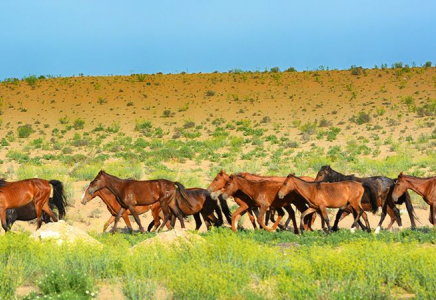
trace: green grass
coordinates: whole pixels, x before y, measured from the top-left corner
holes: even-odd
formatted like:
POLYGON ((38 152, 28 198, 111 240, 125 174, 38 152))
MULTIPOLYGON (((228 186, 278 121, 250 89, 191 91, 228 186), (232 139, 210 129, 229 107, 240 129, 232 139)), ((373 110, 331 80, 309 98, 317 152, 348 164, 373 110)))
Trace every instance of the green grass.
MULTIPOLYGON (((289 232, 240 231, 234 234, 227 228, 201 234, 205 241, 195 241, 191 244, 183 243, 177 247, 170 247, 160 244, 154 244, 129 251, 130 247, 155 235, 91 234, 104 244, 101 248, 82 243, 57 245, 50 242, 40 243, 32 240, 25 233, 0 235, 0 299, 14 298, 15 289, 23 284, 38 286, 41 290, 40 298, 44 296, 65 299, 90 299, 92 293, 97 293, 101 282, 118 282, 127 299, 155 298, 159 290, 169 298, 180 299, 382 299, 396 298, 407 293, 421 299, 431 298, 436 292, 436 267, 434 263, 436 235, 434 230, 426 228, 417 231, 406 230, 398 233, 382 232, 379 236, 360 232, 353 234, 346 230, 326 236, 320 232, 307 233, 303 236, 297 236, 289 232)), ((26 299, 36 299, 37 293, 32 293, 26 299)))

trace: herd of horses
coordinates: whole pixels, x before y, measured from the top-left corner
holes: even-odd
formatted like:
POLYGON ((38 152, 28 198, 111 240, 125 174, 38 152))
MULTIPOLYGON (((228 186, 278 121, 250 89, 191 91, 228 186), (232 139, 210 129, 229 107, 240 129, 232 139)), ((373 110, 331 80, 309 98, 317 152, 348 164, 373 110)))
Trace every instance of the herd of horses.
MULTIPOLYGON (((375 213, 382 207, 381 217, 376 229, 376 234, 381 230, 386 214, 390 216, 389 230, 395 222, 402 228, 402 221, 397 205, 405 203, 410 219, 412 229, 416 228, 416 218, 408 189, 412 190, 422 197, 430 207, 429 221, 436 227, 436 177, 422 178, 401 174, 395 179, 382 176, 364 177, 357 177, 353 175, 344 175, 334 170, 329 166, 323 166, 315 178, 304 176, 300 177, 290 174, 286 177, 264 176, 247 173, 228 174, 221 170, 206 189, 198 188, 186 188, 180 183, 163 179, 142 181, 130 179, 120 179, 101 170, 85 190, 81 200, 84 205, 96 197, 100 198, 106 205, 111 216, 104 226, 103 232, 114 222, 111 232, 115 232, 120 218, 124 220, 129 231, 133 232, 129 216, 133 216, 141 232, 145 231, 139 215, 151 210, 153 218, 147 229, 160 231, 165 226, 169 229, 174 228, 177 218, 184 229, 184 217, 194 215, 197 231, 202 224, 201 216, 207 227, 223 225, 224 217, 236 232, 238 221, 243 214, 247 214, 254 228, 260 227, 268 231, 274 231, 278 228, 286 229, 291 221, 294 234, 312 229, 317 216, 320 216, 322 227, 327 233, 338 230, 338 223, 350 213, 355 218, 350 231, 359 227, 363 230, 371 231, 367 212, 375 213), (232 197, 239 207, 231 215, 227 202, 228 197, 232 197), (327 208, 338 208, 332 228, 327 212, 327 208), (294 207, 300 212, 300 227, 297 223, 294 207), (286 223, 280 223, 287 210, 288 214, 286 223)), ((7 232, 16 220, 28 220, 37 219, 37 230, 43 222, 57 221, 66 215, 66 202, 62 183, 56 179, 50 181, 35 178, 11 182, 0 180, 0 216, 3 229, 7 232), (58 216, 52 211, 56 207, 58 211, 58 216)))

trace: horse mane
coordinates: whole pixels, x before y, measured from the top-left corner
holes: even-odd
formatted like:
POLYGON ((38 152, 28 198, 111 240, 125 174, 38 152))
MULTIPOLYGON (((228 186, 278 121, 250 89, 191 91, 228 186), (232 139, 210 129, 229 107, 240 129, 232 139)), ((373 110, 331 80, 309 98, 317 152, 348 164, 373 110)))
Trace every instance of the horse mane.
POLYGON ((348 181, 346 180, 356 181, 358 178, 353 174, 349 175, 345 175, 336 171, 329 166, 323 166, 320 170, 327 169, 327 167, 330 171, 326 177, 329 178, 327 179, 334 182, 343 181, 348 181))
POLYGON ((427 180, 436 179, 436 176, 426 177, 419 177, 411 175, 407 175, 403 174, 402 176, 406 178, 406 179, 409 178, 416 179, 427 180))
POLYGON ((3 178, 1 179, 0 180, 0 188, 5 187, 7 184, 6 180, 3 178))

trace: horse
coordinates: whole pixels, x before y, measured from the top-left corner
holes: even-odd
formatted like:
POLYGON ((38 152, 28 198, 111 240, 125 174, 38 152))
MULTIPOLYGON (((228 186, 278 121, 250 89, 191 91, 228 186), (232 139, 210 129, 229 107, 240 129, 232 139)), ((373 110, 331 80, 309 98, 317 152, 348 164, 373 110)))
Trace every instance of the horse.
MULTIPOLYGON (((140 232, 145 232, 136 210, 136 206, 144 206, 159 202, 164 215, 164 223, 158 228, 159 232, 173 214, 178 218, 181 224, 182 228, 185 228, 183 217, 175 202, 176 194, 185 189, 180 183, 163 179, 142 181, 130 179, 121 179, 107 173, 102 169, 91 182, 85 192, 91 194, 100 189, 106 188, 115 195, 116 199, 121 207, 115 218, 114 225, 111 231, 112 233, 116 232, 117 225, 120 218, 128 208, 129 209, 139 227, 140 232)), ((184 194, 179 198, 190 206, 189 202, 185 199, 184 194)))
MULTIPOLYGON (((253 215, 253 211, 258 218, 258 209, 256 205, 249 196, 242 192, 243 191, 237 190, 233 195, 234 200, 240 207, 233 213, 232 218, 232 229, 236 232, 236 226, 237 222, 242 215, 246 212, 248 213, 251 222, 254 228, 258 227, 257 226, 253 215)), ((221 193, 221 191, 224 187, 230 176, 222 170, 216 175, 216 176, 209 186, 208 191, 215 193, 221 193)), ((252 180, 273 180, 284 181, 285 177, 267 176, 261 176, 249 173, 238 173, 238 175, 247 179, 252 180)), ((294 201, 293 203, 301 212, 305 211, 307 207, 304 201, 294 201)), ((305 219, 304 226, 307 229, 312 230, 311 226, 315 220, 309 216, 305 219)), ((298 227, 294 225, 294 232, 298 232, 298 227)), ((287 206, 285 207, 288 208, 288 213, 292 215, 293 209, 292 213, 287 206)), ((287 226, 289 222, 292 218, 290 217, 287 222, 285 226, 287 226)), ((314 180, 309 177, 307 177, 307 180, 314 180)), ((273 220, 274 224, 276 222, 273 220)))
MULTIPOLYGON (((392 191, 394 187, 394 181, 388 177, 378 176, 360 178, 353 175, 344 175, 334 170, 328 165, 321 168, 317 175, 316 180, 318 181, 331 182, 338 182, 348 180, 352 180, 364 183, 366 186, 364 195, 362 199, 362 207, 367 211, 371 210, 370 201, 371 197, 370 193, 376 194, 378 207, 382 206, 382 212, 380 221, 375 232, 378 233, 387 214, 389 214, 391 221, 387 229, 389 230, 396 220, 400 228, 402 227, 402 223, 399 211, 392 199, 392 191)), ((416 218, 409 193, 405 192, 400 198, 397 204, 405 203, 410 217, 412 229, 416 228, 415 220, 416 218)), ((336 216, 335 223, 332 230, 337 230, 339 221, 351 212, 349 207, 344 210, 339 210, 336 216)))
POLYGON ((260 207, 259 214, 257 220, 261 226, 263 228, 268 231, 275 231, 280 221, 284 214, 284 212, 282 208, 288 206, 288 211, 293 222, 294 226, 294 232, 298 235, 298 229, 295 218, 295 213, 290 205, 295 199, 296 194, 292 193, 288 196, 280 199, 277 196, 277 192, 282 184, 282 180, 249 180, 239 175, 231 175, 222 191, 223 198, 226 199, 231 196, 239 190, 248 196, 251 200, 251 204, 247 202, 248 206, 256 206, 260 207), (264 220, 265 212, 271 207, 276 208, 279 215, 277 220, 271 228, 265 225, 264 220))
MULTIPOLYGON (((364 193, 364 188, 361 183, 354 181, 345 181, 332 183, 320 182, 308 182, 301 179, 292 174, 289 174, 283 183, 278 193, 278 197, 282 199, 291 192, 295 191, 305 198, 310 207, 301 216, 302 220, 307 214, 315 211, 319 213, 327 225, 329 234, 331 230, 326 208, 339 208, 344 209, 350 204, 355 218, 350 230, 353 232, 357 224, 358 220, 362 215, 366 224, 368 232, 370 232, 370 225, 366 214, 361 205, 361 199, 364 193)), ((376 206, 376 199, 372 197, 371 205, 375 208, 376 206)))
MULTIPOLYGON (((254 228, 258 228, 257 227, 253 214, 258 215, 258 211, 257 207, 251 208, 246 204, 250 201, 249 197, 242 192, 238 191, 233 196, 234 200, 240 207, 233 213, 231 218, 232 230, 236 232, 237 216, 242 216, 246 212, 247 212, 250 220, 254 228)), ((210 184, 207 189, 208 192, 211 193, 212 197, 217 197, 221 194, 221 190, 225 185, 228 179, 229 179, 229 175, 222 170, 216 175, 216 176, 210 184)))
POLYGON ((436 226, 436 177, 423 178, 407 175, 405 175, 402 171, 394 181, 395 186, 392 193, 392 198, 395 203, 398 203, 400 197, 409 189, 413 190, 416 193, 421 196, 426 203, 430 206, 429 217, 430 223, 436 226))
MULTIPOLYGON (((180 193, 176 197, 176 202, 178 209, 182 212, 184 216, 201 214, 206 225, 208 230, 211 227, 210 220, 217 226, 221 226, 222 222, 214 216, 214 211, 218 208, 217 201, 213 200, 210 194, 206 189, 198 188, 189 188, 184 190, 180 190, 180 193), (189 202, 187 203, 179 198, 183 196, 189 202)), ((201 227, 201 220, 199 225, 197 222, 196 231, 201 227)), ((219 215, 221 212, 219 210, 219 215)), ((170 224, 173 226, 175 224, 170 224)))
MULTIPOLYGON (((37 218, 37 230, 41 227, 42 221, 42 212, 47 213, 52 220, 57 222, 58 218, 51 209, 49 203, 50 194, 53 187, 53 202, 58 209, 59 213, 59 218, 62 219, 66 213, 65 209, 66 205, 63 187, 63 184, 57 180, 52 180, 48 181, 43 179, 33 178, 12 182, 8 182, 3 179, 0 180, 0 217, 3 229, 7 232, 9 229, 7 218, 7 213, 8 209, 18 209, 25 206, 30 210, 25 212, 26 218, 37 218)), ((15 217, 13 211, 11 217, 15 217)), ((15 211, 16 216, 18 217, 17 211, 15 211)), ((20 213, 24 211, 21 208, 20 213)))
MULTIPOLYGON (((117 201, 115 195, 111 191, 106 188, 98 190, 91 194, 84 192, 81 199, 81 204, 85 205, 97 196, 101 198, 106 205, 109 212, 110 212, 111 216, 108 220, 103 227, 103 233, 113 223, 118 212, 121 208, 121 205, 117 201)), ((153 220, 151 224, 160 223, 160 219, 159 215, 160 209, 159 201, 151 205, 141 206, 137 207, 137 211, 138 215, 142 214, 150 210, 152 211, 153 220)), ((125 222, 129 232, 133 231, 131 223, 129 217, 131 214, 130 210, 126 210, 123 214, 122 217, 125 222)))
MULTIPOLYGON (((244 172, 240 172, 242 173, 237 173, 237 175, 247 179, 256 181, 257 180, 270 180, 282 182, 286 179, 286 177, 272 176, 263 176, 255 174, 244 172)), ((304 199, 296 194, 296 199, 292 202, 302 214, 308 207, 304 199)), ((300 224, 300 228, 313 231, 312 226, 316 218, 316 213, 307 216, 303 225, 300 224)), ((267 211, 265 224, 268 225, 268 221, 270 218, 272 222, 275 223, 274 216, 274 208, 272 208, 267 211)), ((315 179, 307 176, 301 176, 301 178, 307 181, 313 181, 315 179)), ((285 223, 283 228, 287 228, 292 218, 290 216, 285 223)), ((283 207, 287 210, 289 215, 292 215, 293 211, 291 213, 288 206, 283 207)), ((296 224, 294 224, 294 232, 295 230, 296 224)), ((298 235, 298 230, 296 232, 298 235)))

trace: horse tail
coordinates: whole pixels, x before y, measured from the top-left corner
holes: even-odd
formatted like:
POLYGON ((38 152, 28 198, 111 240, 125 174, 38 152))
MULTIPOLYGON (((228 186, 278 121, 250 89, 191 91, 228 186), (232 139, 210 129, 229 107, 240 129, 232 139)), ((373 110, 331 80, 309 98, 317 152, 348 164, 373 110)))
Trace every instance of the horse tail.
POLYGON ((63 219, 65 217, 66 213, 66 209, 65 209, 67 205, 65 196, 64 191, 64 187, 62 182, 58 180, 51 180, 48 182, 52 185, 53 189, 53 202, 54 204, 57 208, 59 212, 59 219, 63 219))
POLYGON ((378 210, 377 195, 377 193, 370 184, 364 183, 362 183, 366 193, 368 193, 369 198, 371 207, 371 211, 374 215, 378 210))
MULTIPOLYGON (((193 207, 189 200, 191 198, 187 195, 185 187, 180 183, 178 182, 174 182, 176 186, 176 200, 180 199, 190 208, 192 209, 193 207)), ((178 202, 176 201, 177 206, 178 206, 178 202)), ((177 208, 179 208, 179 210, 181 210, 180 207, 177 208)))

